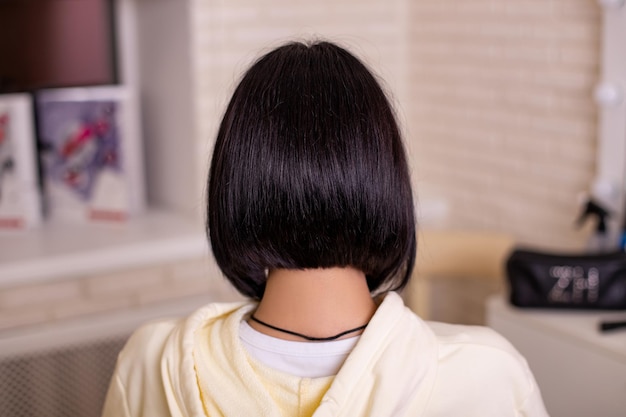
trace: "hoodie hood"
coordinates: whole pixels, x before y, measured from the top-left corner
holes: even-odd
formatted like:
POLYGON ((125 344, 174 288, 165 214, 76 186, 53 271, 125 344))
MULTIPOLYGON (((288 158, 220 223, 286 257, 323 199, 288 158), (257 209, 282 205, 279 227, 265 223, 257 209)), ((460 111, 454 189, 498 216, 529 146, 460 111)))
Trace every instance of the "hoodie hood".
MULTIPOLYGON (((478 326, 463 326, 424 322, 405 307, 397 294, 389 292, 383 300, 372 319, 329 387, 313 415, 317 417, 409 416, 526 417, 548 417, 535 380, 525 360, 506 340, 490 329, 478 326)), ((239 339, 240 322, 257 306, 251 302, 230 304, 213 304, 199 310, 187 319, 161 322, 144 326, 135 332, 120 354, 103 409, 103 417, 201 417, 280 416, 280 408, 266 389, 262 377, 256 373, 239 339)))
MULTIPOLYGON (((420 415, 424 408, 434 383, 437 364, 437 342, 429 327, 407 309, 397 293, 389 293, 385 297, 366 329, 334 380, 315 413, 314 417, 379 415, 386 416, 420 415)), ((211 305, 201 309, 173 329, 164 346, 161 372, 170 411, 173 416, 205 416, 205 410, 211 416, 280 415, 277 406, 256 375, 239 340, 239 324, 257 305, 236 303, 211 305), (194 353, 195 331, 208 326, 210 337, 203 347, 203 357, 211 357, 211 361, 196 361, 194 353), (205 393, 203 404, 201 391, 205 393)))

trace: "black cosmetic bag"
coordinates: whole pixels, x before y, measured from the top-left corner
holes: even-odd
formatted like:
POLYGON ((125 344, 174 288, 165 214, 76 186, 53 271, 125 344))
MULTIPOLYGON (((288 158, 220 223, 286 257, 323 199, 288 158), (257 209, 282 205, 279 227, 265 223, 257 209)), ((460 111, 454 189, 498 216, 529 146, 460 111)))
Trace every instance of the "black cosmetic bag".
POLYGON ((596 255, 568 255, 544 253, 518 249, 507 258, 506 269, 510 292, 510 300, 513 305, 520 307, 612 310, 626 309, 626 253, 620 252, 596 255))

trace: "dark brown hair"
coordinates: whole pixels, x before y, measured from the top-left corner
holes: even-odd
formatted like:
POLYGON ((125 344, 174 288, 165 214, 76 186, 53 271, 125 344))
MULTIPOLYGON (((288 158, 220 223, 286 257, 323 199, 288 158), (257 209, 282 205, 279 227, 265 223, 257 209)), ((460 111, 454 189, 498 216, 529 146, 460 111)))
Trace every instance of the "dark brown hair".
POLYGON ((273 50, 260 58, 245 74, 234 92, 219 128, 209 173, 207 227, 214 255, 223 273, 242 294, 259 300, 263 296, 267 270, 278 268, 297 269, 351 266, 364 272, 371 292, 402 288, 407 283, 414 264, 416 245, 414 211, 410 181, 405 154, 398 126, 388 99, 375 78, 362 62, 346 50, 329 42, 290 43, 273 50))

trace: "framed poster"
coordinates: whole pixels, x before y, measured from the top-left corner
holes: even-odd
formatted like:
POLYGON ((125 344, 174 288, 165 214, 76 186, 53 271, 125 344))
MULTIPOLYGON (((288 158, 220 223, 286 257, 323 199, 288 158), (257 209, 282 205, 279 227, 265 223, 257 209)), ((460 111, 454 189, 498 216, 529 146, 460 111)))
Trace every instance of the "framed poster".
POLYGON ((46 210, 52 218, 122 221, 141 211, 144 205, 143 165, 138 125, 139 121, 131 102, 132 98, 128 90, 122 86, 75 88, 43 91, 37 95, 38 128, 46 210))
POLYGON ((31 96, 27 94, 11 94, 9 95, 0 95, 0 230, 11 230, 28 228, 37 226, 41 223, 42 217, 40 193, 36 160, 33 108, 31 96))

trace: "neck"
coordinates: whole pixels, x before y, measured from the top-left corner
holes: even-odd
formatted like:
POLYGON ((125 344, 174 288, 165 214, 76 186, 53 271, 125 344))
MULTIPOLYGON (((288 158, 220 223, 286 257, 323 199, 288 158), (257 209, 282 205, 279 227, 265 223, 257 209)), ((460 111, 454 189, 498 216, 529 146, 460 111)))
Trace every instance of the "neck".
MULTIPOLYGON (((365 276, 362 272, 352 268, 330 268, 326 269, 291 270, 281 269, 270 271, 265 291, 254 316, 264 322, 280 328, 319 338, 329 337, 350 329, 366 324, 375 312, 377 306, 370 295, 365 276)), ((253 321, 249 321, 250 326, 261 333, 287 340, 303 341, 301 338, 271 329, 253 321)), ((352 337, 359 333, 352 333, 344 337, 352 337)))

